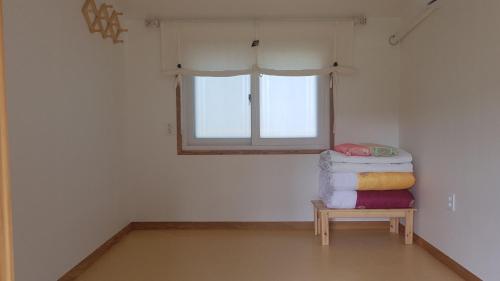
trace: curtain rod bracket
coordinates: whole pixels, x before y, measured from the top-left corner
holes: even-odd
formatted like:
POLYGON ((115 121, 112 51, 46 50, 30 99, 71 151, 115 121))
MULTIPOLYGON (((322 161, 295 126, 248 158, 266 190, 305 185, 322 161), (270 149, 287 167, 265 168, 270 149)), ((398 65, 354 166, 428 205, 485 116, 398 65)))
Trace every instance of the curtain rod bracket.
POLYGON ((161 22, 162 21, 158 18, 147 18, 149 19, 145 19, 145 26, 148 28, 160 28, 161 22))
POLYGON ((360 16, 354 17, 354 24, 359 25, 366 25, 367 23, 367 17, 366 15, 362 15, 360 16))

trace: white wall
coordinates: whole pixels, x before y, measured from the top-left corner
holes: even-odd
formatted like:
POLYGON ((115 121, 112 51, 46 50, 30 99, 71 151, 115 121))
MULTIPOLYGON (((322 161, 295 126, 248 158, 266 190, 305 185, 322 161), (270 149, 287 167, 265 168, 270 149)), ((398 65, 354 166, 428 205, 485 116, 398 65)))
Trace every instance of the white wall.
MULTIPOLYGON (((498 34, 500 2, 495 0, 474 1, 460 0, 439 0, 442 8, 411 34, 402 46, 402 86, 400 132, 400 141, 402 146, 414 153, 418 183, 416 188, 417 202, 419 210, 416 217, 416 232, 451 257, 485 280, 498 280, 500 273, 500 245, 497 240, 500 227, 498 220, 498 199, 500 195, 498 180, 498 168, 500 164, 500 116, 499 112, 500 102, 500 38, 498 34), (447 211, 447 196, 456 193, 456 212, 447 211)), ((409 14, 417 11, 410 9, 409 14)))
POLYGON ((130 217, 124 207, 126 190, 118 184, 119 150, 117 119, 119 106, 117 102, 122 56, 121 46, 113 46, 109 40, 104 41, 96 34, 90 34, 80 11, 83 1, 72 1, 4 0, 7 77, 7 87, 11 151, 16 280, 29 281, 54 281, 126 224, 130 217))
POLYGON ((120 4, 126 13, 127 17, 142 20, 146 17, 179 18, 212 18, 229 17, 233 18, 250 17, 297 17, 320 17, 343 16, 357 14, 365 14, 370 17, 400 17, 401 10, 405 5, 407 1, 395 0, 281 0, 254 0, 250 1, 234 0, 213 0, 209 1, 203 0, 120 0, 120 4))
MULTIPOLYGON (((176 137, 166 135, 166 123, 175 124, 175 93, 172 79, 166 79, 160 75, 160 54, 159 31, 145 28, 142 20, 133 20, 126 23, 130 30, 125 47, 126 67, 126 86, 124 135, 126 142, 127 181, 135 191, 136 211, 134 220, 211 221, 222 221, 227 220, 248 221, 312 220, 309 200, 317 197, 318 155, 260 156, 176 156, 176 137)), ((337 100, 337 141, 367 141, 398 145, 399 49, 388 46, 386 37, 400 25, 398 18, 370 18, 368 26, 356 27, 355 52, 355 65, 359 70, 359 75, 342 78, 337 100)))

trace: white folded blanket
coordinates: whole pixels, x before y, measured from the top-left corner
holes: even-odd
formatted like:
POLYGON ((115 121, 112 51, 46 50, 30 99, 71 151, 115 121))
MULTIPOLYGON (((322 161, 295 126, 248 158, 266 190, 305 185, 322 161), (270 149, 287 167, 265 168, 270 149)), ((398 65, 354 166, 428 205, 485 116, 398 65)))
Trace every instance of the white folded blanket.
POLYGON ((352 163, 375 164, 391 164, 410 163, 412 162, 412 158, 411 154, 403 150, 399 149, 399 153, 397 156, 385 157, 360 156, 349 156, 333 151, 332 154, 332 158, 333 162, 342 163, 352 163))
POLYGON ((330 176, 330 184, 334 189, 339 190, 356 190, 356 189, 358 185, 358 175, 359 174, 355 173, 345 172, 347 173, 332 173, 330 176))
POLYGON ((413 166, 411 163, 397 164, 366 164, 344 163, 320 162, 320 168, 325 171, 340 173, 349 173, 349 172, 353 173, 374 172, 413 172, 413 166))
POLYGON ((321 198, 327 207, 327 208, 344 209, 352 209, 356 208, 357 196, 357 192, 355 191, 335 191, 330 194, 321 198))
POLYGON ((396 156, 387 157, 357 156, 347 156, 341 153, 329 150, 321 153, 320 158, 324 161, 330 161, 336 163, 346 163, 369 164, 393 164, 410 163, 412 162, 412 158, 411 154, 399 148, 399 154, 396 156))

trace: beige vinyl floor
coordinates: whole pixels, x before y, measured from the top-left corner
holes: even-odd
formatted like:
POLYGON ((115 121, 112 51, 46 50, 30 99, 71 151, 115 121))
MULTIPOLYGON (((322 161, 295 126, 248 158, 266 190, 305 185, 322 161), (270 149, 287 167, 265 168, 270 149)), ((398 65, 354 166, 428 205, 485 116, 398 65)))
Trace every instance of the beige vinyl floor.
POLYGON ((301 230, 141 230, 132 232, 96 262, 77 281, 246 281, 345 281, 366 280, 370 281, 451 280, 463 280, 417 245, 405 246, 399 236, 380 230, 337 230, 333 232, 331 245, 323 247, 311 231, 301 230))

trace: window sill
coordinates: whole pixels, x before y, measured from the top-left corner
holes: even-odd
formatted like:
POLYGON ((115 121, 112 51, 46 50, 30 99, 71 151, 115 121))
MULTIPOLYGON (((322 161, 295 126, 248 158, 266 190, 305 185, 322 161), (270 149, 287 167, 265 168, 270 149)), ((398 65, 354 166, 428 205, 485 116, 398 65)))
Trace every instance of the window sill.
POLYGON ((288 150, 192 150, 178 149, 177 155, 306 155, 319 154, 325 150, 320 149, 288 150))

